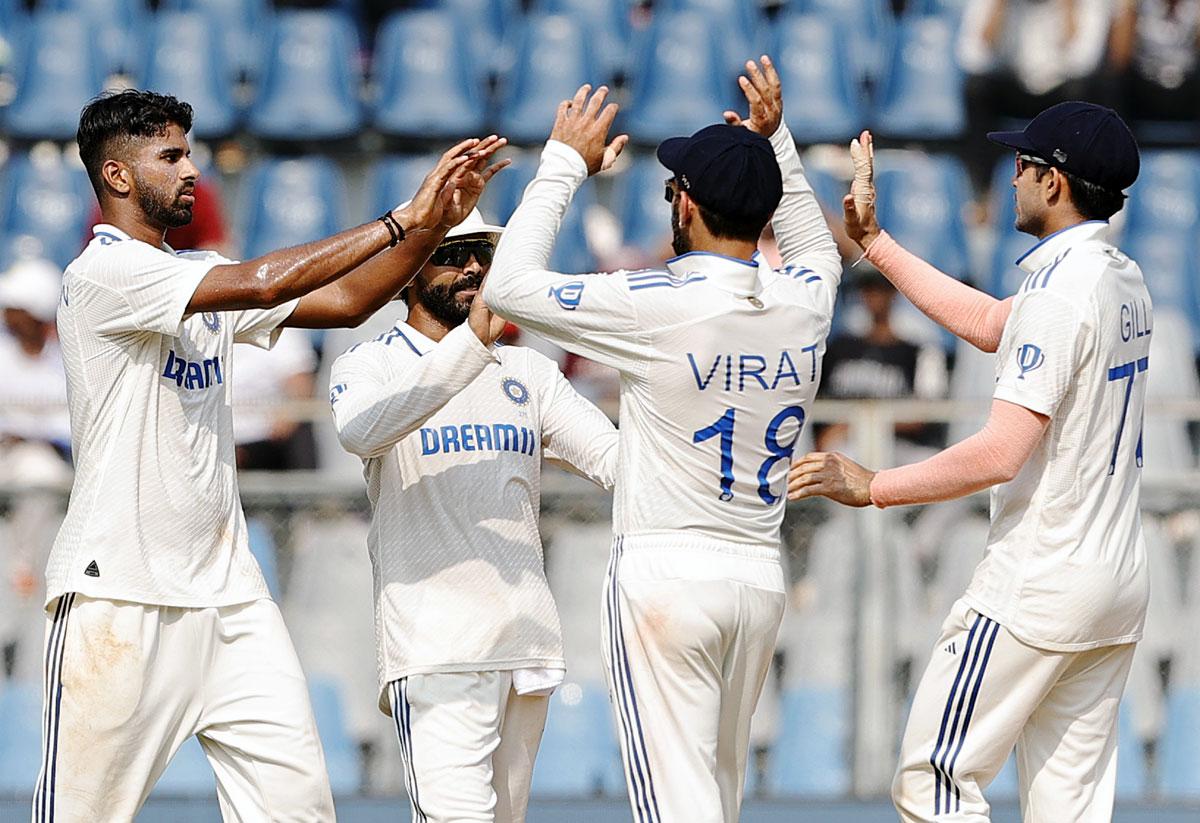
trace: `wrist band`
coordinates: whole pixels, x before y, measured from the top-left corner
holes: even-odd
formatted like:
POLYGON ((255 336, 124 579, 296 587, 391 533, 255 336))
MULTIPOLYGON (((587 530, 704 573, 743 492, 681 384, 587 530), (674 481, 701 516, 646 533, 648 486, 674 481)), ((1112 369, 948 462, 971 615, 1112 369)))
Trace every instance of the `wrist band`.
POLYGON ((378 220, 383 223, 388 230, 391 237, 390 247, 394 247, 405 239, 405 231, 390 211, 382 215, 378 220))

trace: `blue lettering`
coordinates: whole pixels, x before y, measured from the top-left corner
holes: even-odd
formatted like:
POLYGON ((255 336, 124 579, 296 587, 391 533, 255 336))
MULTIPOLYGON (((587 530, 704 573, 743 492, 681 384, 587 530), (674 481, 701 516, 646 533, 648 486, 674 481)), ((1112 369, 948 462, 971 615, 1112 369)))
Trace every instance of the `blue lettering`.
POLYGON ((460 435, 463 451, 476 451, 474 439, 474 426, 469 424, 463 424, 460 428, 460 435))
POLYGON ((817 358, 816 356, 817 344, 813 344, 801 348, 801 353, 806 352, 811 353, 812 361, 810 378, 811 382, 816 380, 817 368, 817 358))
POLYGON ((516 451, 518 435, 516 427, 511 424, 498 424, 493 424, 493 431, 494 449, 498 451, 516 451))
POLYGON ((726 366, 725 371, 724 391, 730 391, 732 385, 731 381, 732 375, 732 355, 725 355, 726 366))
POLYGON ((453 451, 458 452, 462 450, 458 438, 458 430, 452 426, 441 426, 442 445, 444 453, 449 453, 453 444, 453 451))
POLYGON ((439 450, 439 444, 438 433, 436 429, 422 427, 420 431, 422 446, 422 455, 436 454, 439 450))
POLYGON ((699 391, 704 391, 711 380, 719 364, 721 357, 720 355, 716 356, 708 373, 707 377, 702 380, 695 359, 691 353, 686 353, 699 391))
POLYGON ((800 379, 795 366, 787 350, 783 350, 781 353, 776 376, 771 386, 771 390, 775 390, 783 377, 790 377, 793 381, 795 386, 800 386, 800 379), (787 369, 785 372, 785 363, 787 369))
POLYGON ((744 391, 746 377, 749 376, 755 379, 765 391, 769 387, 761 375, 767 366, 766 359, 758 355, 739 355, 739 383, 738 388, 739 392, 744 391), (758 365, 756 369, 747 369, 747 364, 748 360, 758 365))
POLYGON ((491 430, 487 425, 477 425, 474 426, 476 440, 479 450, 493 450, 491 430))
POLYGON ((204 373, 201 364, 189 361, 186 365, 186 375, 184 387, 189 390, 196 389, 200 389, 205 387, 204 373))
POLYGON ((168 360, 162 375, 164 377, 175 380, 178 386, 182 386, 184 372, 186 365, 186 361, 176 357, 174 351, 170 349, 168 360))

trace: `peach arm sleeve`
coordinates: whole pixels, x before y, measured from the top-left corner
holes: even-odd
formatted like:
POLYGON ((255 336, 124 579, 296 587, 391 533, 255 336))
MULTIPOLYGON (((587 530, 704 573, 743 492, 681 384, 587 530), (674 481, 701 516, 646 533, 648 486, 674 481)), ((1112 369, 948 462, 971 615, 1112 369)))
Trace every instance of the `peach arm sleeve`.
POLYGON ((922 504, 958 498, 1013 479, 1027 461, 1041 440, 1050 418, 1019 405, 1001 400, 994 400, 987 423, 981 431, 921 462, 878 472, 870 484, 871 502, 878 507, 922 504))
POLYGON ((996 352, 1013 299, 998 300, 944 273, 905 249, 884 231, 868 247, 865 257, 881 271, 916 307, 933 320, 957 336, 986 352, 996 352))

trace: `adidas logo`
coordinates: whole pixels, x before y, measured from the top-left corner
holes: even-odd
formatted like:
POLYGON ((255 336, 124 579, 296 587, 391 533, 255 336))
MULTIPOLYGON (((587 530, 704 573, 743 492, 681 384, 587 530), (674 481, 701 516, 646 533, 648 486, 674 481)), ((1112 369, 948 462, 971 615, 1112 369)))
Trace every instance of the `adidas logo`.
POLYGON ((952 642, 946 646, 944 650, 952 655, 956 654, 956 643, 952 642))
POLYGON ((98 566, 95 560, 92 560, 85 569, 84 574, 87 576, 98 578, 100 574, 98 566))

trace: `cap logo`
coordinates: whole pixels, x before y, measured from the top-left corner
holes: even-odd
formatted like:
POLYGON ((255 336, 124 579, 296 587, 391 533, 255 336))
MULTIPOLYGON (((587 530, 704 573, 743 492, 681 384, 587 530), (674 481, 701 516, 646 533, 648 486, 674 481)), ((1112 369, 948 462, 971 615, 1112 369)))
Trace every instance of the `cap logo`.
POLYGON ((681 174, 679 177, 680 182, 685 189, 690 189, 691 185, 689 178, 686 174, 681 174))
POLYGON ((1061 149, 1055 149, 1052 155, 1055 160, 1060 163, 1064 163, 1067 161, 1068 157, 1067 153, 1061 149))

